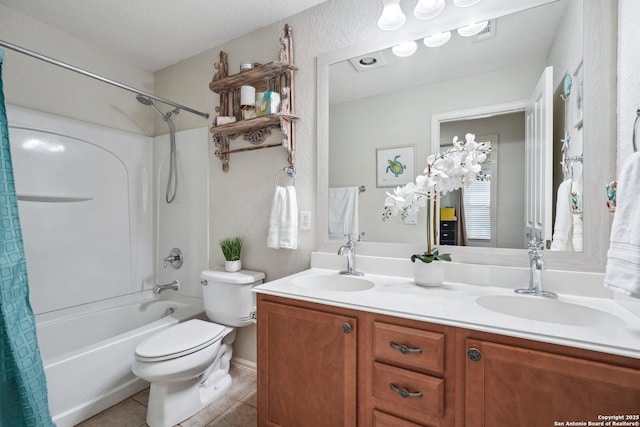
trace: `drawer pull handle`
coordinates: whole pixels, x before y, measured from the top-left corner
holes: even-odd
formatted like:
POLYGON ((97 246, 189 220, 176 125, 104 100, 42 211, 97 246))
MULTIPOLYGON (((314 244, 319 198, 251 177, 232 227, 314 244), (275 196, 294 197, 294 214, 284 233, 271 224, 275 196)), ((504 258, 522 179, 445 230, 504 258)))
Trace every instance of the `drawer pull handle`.
POLYGON ((415 392, 410 392, 407 390, 403 388, 399 388, 395 385, 392 383, 389 384, 391 390, 397 393, 403 398, 417 398, 422 397, 422 392, 419 391, 415 392))
POLYGON ((405 345, 400 345, 392 341, 389 342, 390 347, 401 352, 403 354, 407 354, 411 353, 418 354, 422 353, 422 349, 420 348, 410 348, 405 345))

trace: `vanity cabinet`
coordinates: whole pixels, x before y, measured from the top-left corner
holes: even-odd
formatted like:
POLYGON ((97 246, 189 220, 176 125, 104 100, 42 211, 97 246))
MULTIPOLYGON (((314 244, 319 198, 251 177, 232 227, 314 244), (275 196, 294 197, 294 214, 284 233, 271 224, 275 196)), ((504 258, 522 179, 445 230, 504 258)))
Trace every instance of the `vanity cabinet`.
POLYGON ((620 415, 619 421, 640 422, 640 359, 636 359, 502 335, 354 310, 258 293, 258 425, 291 427, 306 426, 414 427, 535 426, 559 426, 568 421, 591 423, 603 421, 599 416, 620 415))
POLYGON ((363 354, 362 363, 367 371, 363 379, 365 408, 362 415, 362 425, 378 425, 379 420, 384 425, 394 425, 390 420, 400 425, 452 426, 454 419, 454 349, 453 328, 368 313, 365 322, 361 327, 366 329, 368 336, 363 354))
POLYGON ((599 416, 608 415, 619 415, 623 417, 620 421, 640 422, 640 370, 587 359, 534 350, 522 347, 472 339, 466 339, 467 356, 465 366, 465 427, 510 425, 557 426, 568 421, 589 422, 595 423, 603 421, 599 416))
POLYGON ((262 295, 258 295, 258 425, 291 427, 300 426, 356 426, 356 371, 358 319, 346 310, 332 310, 328 307, 322 311, 266 300, 262 295))

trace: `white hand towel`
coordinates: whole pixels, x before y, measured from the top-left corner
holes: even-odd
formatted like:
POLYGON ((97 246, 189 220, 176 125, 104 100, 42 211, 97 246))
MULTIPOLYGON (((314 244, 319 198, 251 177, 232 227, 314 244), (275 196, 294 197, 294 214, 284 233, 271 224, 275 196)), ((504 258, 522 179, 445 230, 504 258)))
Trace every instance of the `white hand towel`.
POLYGON ((359 191, 358 187, 341 187, 339 188, 329 188, 329 195, 328 205, 329 212, 328 216, 329 222, 329 236, 333 239, 343 239, 346 234, 350 234, 354 236, 358 236, 358 201, 359 191))
POLYGON ((559 185, 557 193, 556 214, 552 242, 549 250, 558 251, 572 251, 573 249, 571 244, 572 240, 571 234, 572 230, 573 220, 570 208, 570 195, 572 180, 565 180, 559 185))
POLYGON ((291 185, 285 187, 277 186, 274 195, 270 219, 267 244, 268 247, 277 249, 281 248, 288 249, 297 249, 297 242, 298 216, 297 201, 295 187, 291 185))
POLYGON ((608 288, 640 299, 640 160, 640 153, 634 153, 627 160, 621 171, 617 187, 617 205, 612 225, 604 285, 608 288))

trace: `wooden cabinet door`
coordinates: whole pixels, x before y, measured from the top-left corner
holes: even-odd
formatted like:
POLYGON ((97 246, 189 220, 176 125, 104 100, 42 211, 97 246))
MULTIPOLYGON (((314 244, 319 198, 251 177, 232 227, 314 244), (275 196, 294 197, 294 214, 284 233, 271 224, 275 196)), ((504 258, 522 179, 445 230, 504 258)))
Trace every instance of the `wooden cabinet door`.
POLYGON ((259 300, 258 309, 258 421, 260 426, 306 427, 319 426, 356 426, 356 330, 357 318, 259 300))
POLYGON ((466 351, 472 350, 466 360, 465 427, 482 426, 555 426, 568 425, 566 421, 590 423, 603 421, 598 417, 610 415, 635 416, 640 412, 640 371, 587 360, 476 340, 467 339, 466 351))

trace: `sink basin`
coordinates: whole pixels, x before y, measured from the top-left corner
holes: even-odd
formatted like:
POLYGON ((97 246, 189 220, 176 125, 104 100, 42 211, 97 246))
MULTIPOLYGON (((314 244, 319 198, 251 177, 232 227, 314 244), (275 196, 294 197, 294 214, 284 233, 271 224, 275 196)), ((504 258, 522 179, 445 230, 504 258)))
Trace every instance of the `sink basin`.
POLYGON ((374 283, 368 280, 359 277, 340 275, 337 274, 333 275, 320 275, 302 276, 294 279, 292 284, 305 288, 318 290, 322 290, 344 292, 351 292, 367 290, 373 287, 374 283))
POLYGON ((492 311, 520 318, 573 326, 594 327, 602 327, 606 328, 624 325, 626 323, 616 316, 600 310, 589 307, 548 298, 535 296, 499 295, 488 295, 477 298, 476 302, 481 306, 492 311))

